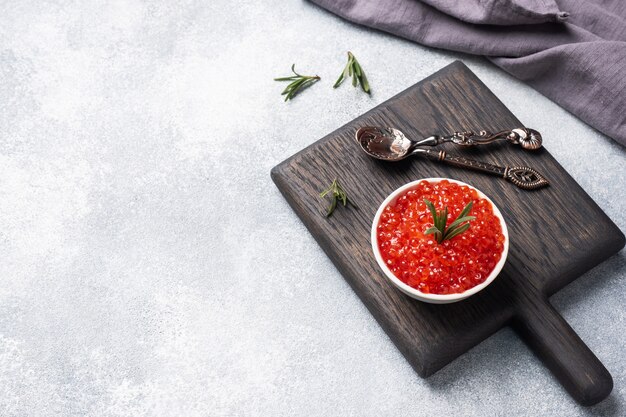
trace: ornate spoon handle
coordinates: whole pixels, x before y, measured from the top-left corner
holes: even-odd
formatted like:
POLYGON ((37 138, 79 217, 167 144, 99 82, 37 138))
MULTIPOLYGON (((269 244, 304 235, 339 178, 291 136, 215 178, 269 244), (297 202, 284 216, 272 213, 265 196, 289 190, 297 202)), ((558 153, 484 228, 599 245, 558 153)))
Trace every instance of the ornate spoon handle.
POLYGON ((538 172, 531 168, 522 166, 510 167, 503 167, 479 161, 468 159, 462 157, 449 155, 444 151, 435 151, 419 148, 413 150, 413 153, 423 154, 427 158, 462 168, 466 168, 501 177, 519 187, 526 190, 530 190, 540 188, 549 185, 549 181, 538 172))
POLYGON ((540 133, 533 129, 523 128, 514 129, 493 133, 483 130, 477 133, 470 131, 455 132, 454 134, 447 136, 434 135, 420 141, 416 142, 415 146, 420 146, 424 145, 435 146, 442 143, 451 142, 461 146, 472 146, 483 145, 498 141, 504 140, 512 144, 519 145, 526 150, 534 150, 539 149, 542 145, 542 137, 540 133))

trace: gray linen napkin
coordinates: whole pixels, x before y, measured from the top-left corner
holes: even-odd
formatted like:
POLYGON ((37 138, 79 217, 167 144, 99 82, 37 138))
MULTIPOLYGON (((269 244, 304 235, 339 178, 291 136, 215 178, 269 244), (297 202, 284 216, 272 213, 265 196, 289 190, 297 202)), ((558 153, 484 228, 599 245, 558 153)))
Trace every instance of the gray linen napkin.
POLYGON ((509 73, 528 84, 589 124, 626 146, 626 1, 622 0, 378 0, 310 0, 347 20, 388 32, 425 45, 484 56, 509 73))

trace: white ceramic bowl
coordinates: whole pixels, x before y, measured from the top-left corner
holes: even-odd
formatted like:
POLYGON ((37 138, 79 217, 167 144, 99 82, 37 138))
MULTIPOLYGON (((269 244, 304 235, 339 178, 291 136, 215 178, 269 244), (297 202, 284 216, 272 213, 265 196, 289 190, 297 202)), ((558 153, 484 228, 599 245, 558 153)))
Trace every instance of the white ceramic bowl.
POLYGON ((470 185, 453 179, 445 178, 423 178, 409 183, 399 188, 390 194, 384 201, 379 208, 374 218, 371 233, 371 239, 372 249, 376 259, 380 267, 388 279, 400 290, 411 297, 425 302, 438 304, 453 303, 464 299, 480 291, 489 285, 499 274, 507 258, 509 246, 509 237, 507 227, 504 219, 501 213, 494 203, 481 191, 470 185), (486 200, 492 205, 494 214, 500 221, 503 235, 505 239, 501 258, 485 281, 461 293, 449 294, 434 294, 422 292, 408 285, 395 276, 385 263, 380 253, 377 238, 377 229, 382 211, 402 193, 416 187, 421 181, 428 181, 432 183, 436 183, 443 180, 469 187, 476 191, 480 197, 486 200))

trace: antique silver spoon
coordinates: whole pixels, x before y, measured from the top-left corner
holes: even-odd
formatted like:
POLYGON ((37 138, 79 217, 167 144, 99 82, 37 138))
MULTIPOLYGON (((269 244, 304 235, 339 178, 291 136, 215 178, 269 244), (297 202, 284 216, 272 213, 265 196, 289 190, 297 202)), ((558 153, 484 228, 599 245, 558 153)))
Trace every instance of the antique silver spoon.
POLYGON ((525 147, 521 140, 523 134, 525 139, 532 135, 539 142, 539 146, 524 149, 535 149, 541 146, 541 137, 539 133, 531 129, 516 129, 498 134, 495 138, 491 135, 478 135, 484 138, 480 141, 472 139, 473 143, 464 143, 457 134, 445 137, 437 136, 432 136, 420 141, 413 141, 407 138, 400 130, 389 127, 379 127, 367 126, 357 130, 355 136, 362 150, 374 158, 392 162, 402 160, 410 156, 419 154, 433 160, 498 176, 507 180, 519 187, 526 190, 535 189, 549 185, 549 181, 535 170, 526 166, 504 167, 451 155, 442 150, 437 151, 421 148, 421 146, 432 146, 446 142, 453 142, 463 146, 470 146, 488 143, 498 140, 505 140, 525 147))
POLYGON ((435 146, 444 143, 450 142, 462 146, 473 146, 489 144, 498 141, 506 141, 511 144, 520 146, 526 150, 536 150, 542 147, 542 136, 538 131, 524 127, 492 133, 484 130, 477 133, 470 131, 460 131, 448 136, 433 135, 419 141, 414 141, 409 139, 399 130, 391 128, 365 127, 361 129, 377 129, 380 131, 384 131, 386 135, 395 136, 403 140, 409 140, 414 146, 435 146))

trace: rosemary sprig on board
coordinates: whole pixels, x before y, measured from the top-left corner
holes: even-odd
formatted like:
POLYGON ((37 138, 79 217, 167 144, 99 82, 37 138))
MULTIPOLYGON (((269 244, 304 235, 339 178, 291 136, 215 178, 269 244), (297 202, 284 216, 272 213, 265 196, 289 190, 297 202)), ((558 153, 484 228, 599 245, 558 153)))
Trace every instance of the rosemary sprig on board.
POLYGON ((312 76, 307 76, 299 74, 295 71, 295 64, 292 64, 291 70, 294 74, 293 76, 277 78, 273 79, 276 81, 290 81, 290 83, 283 91, 280 95, 285 95, 285 102, 293 98, 293 97, 304 89, 310 86, 321 79, 318 75, 312 76))
POLYGON ((470 221, 476 218, 468 215, 473 205, 473 202, 469 202, 454 221, 448 226, 446 227, 448 211, 447 205, 441 213, 436 210, 432 202, 427 199, 423 199, 429 209, 433 217, 433 221, 434 225, 425 231, 425 235, 433 234, 438 243, 451 239, 469 229, 470 225, 470 221))
POLYGON ((338 202, 341 202, 344 207, 349 204, 356 208, 356 205, 349 200, 346 193, 338 182, 336 178, 332 182, 329 187, 320 193, 320 197, 323 198, 327 195, 331 193, 331 203, 327 210, 326 217, 330 217, 334 211, 337 206, 338 202))
POLYGON ((368 94, 370 94, 370 87, 368 81, 362 68, 354 55, 350 52, 348 52, 348 61, 343 71, 340 75, 333 87, 333 88, 337 88, 341 84, 345 78, 352 77, 352 85, 356 88, 357 83, 361 85, 362 90, 368 94))

